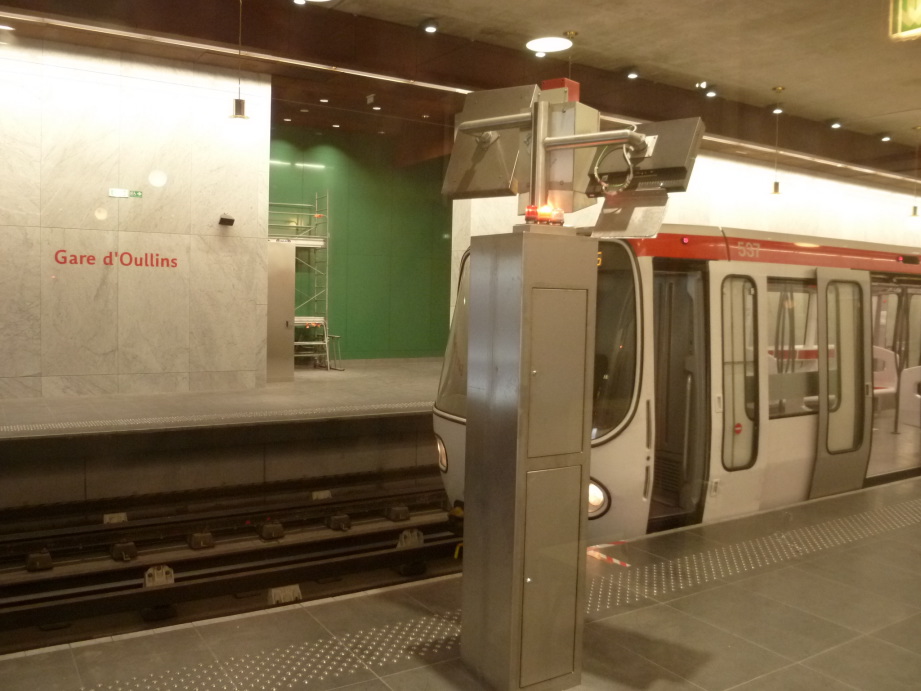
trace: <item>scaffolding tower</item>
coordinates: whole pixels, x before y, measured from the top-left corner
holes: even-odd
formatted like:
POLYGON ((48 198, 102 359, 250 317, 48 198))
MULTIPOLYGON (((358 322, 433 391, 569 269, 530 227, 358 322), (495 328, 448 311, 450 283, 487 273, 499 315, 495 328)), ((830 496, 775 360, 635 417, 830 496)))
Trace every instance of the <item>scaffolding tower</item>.
POLYGON ((280 203, 269 203, 269 239, 278 242, 289 242, 295 245, 294 346, 294 358, 312 358, 315 365, 329 369, 338 369, 338 337, 329 334, 329 192, 315 195, 314 204, 280 203))

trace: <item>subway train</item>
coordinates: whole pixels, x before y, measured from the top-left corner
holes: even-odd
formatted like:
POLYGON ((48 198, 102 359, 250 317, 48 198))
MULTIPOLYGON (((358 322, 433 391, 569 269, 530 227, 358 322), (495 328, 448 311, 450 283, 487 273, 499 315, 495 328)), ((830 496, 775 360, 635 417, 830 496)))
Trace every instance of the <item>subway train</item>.
MULTIPOLYGON (((588 506, 589 544, 633 538, 645 533, 768 510, 921 472, 921 250, 908 248, 716 227, 665 225, 655 237, 599 238, 591 461, 588 506)), ((453 321, 433 415, 441 470, 449 500, 462 507, 465 465, 468 257, 463 260, 453 321)))

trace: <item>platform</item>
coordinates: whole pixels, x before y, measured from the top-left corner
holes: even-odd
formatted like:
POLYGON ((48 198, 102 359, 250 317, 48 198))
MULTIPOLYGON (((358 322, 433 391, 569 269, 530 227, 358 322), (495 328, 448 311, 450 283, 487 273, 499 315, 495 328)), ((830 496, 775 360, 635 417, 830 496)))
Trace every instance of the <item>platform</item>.
POLYGON ((0 400, 0 439, 40 437, 105 432, 212 427, 260 422, 275 422, 392 412, 429 412, 436 393, 441 366, 441 358, 419 359, 357 360, 347 361, 342 372, 304 366, 296 368, 294 381, 290 383, 273 383, 258 389, 229 391, 142 395, 125 394, 0 400))
MULTIPOLYGON (((921 677, 921 479, 916 478, 745 518, 659 534, 600 549, 600 556, 589 556, 583 689, 754 691, 881 691, 917 688, 921 677)), ((460 575, 368 593, 0 657, 0 687, 6 690, 251 689, 348 689, 352 691, 471 690, 480 688, 459 660, 460 575)))

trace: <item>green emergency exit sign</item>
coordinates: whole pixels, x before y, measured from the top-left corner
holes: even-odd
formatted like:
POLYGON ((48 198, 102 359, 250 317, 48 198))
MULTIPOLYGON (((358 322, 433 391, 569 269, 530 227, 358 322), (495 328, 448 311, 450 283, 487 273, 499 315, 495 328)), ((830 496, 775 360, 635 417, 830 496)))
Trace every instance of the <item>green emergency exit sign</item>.
POLYGON ((921 38, 921 0, 891 0, 891 24, 890 33, 893 38, 901 39, 921 38))

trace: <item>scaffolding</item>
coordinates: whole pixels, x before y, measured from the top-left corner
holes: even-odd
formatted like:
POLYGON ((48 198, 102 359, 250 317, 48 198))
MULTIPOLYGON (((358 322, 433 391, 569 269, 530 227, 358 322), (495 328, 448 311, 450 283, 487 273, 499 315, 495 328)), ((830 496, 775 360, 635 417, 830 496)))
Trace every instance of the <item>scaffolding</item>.
POLYGON ((338 365, 338 337, 329 334, 329 195, 317 193, 313 204, 273 203, 269 204, 269 239, 276 242, 289 242, 295 245, 294 346, 294 358, 311 358, 316 366, 332 369, 341 369, 338 365))

